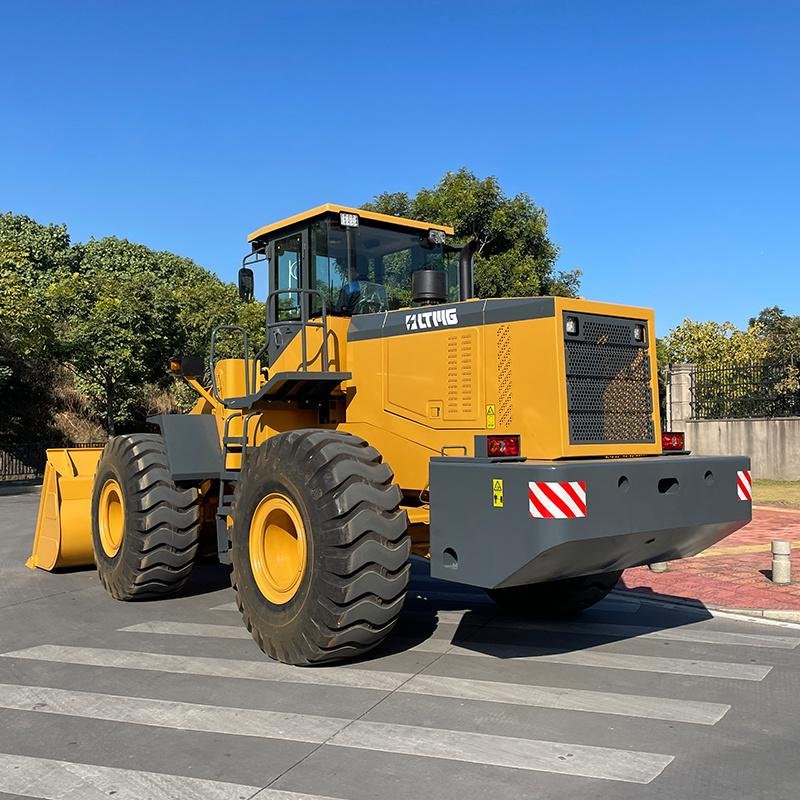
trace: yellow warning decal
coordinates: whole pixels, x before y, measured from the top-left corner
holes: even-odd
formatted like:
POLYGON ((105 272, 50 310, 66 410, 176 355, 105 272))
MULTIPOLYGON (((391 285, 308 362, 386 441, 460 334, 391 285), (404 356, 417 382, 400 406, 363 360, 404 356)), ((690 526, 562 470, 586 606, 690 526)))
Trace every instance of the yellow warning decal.
POLYGON ((503 479, 492 479, 492 485, 493 507, 498 508, 502 508, 504 504, 504 494, 503 479))
POLYGON ((496 427, 496 423, 495 404, 486 404, 486 429, 493 429, 496 427))

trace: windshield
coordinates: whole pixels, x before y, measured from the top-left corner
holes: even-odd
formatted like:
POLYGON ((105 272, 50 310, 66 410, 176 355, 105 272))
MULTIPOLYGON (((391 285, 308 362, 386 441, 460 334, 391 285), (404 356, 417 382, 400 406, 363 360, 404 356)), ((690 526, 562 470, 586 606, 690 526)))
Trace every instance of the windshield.
MULTIPOLYGON (((330 313, 346 315, 381 312, 411 305, 411 273, 420 269, 435 269, 447 273, 448 301, 459 300, 458 248, 433 244, 428 240, 427 231, 414 232, 388 229, 363 223, 357 227, 343 227, 332 221, 323 221, 313 225, 311 231, 311 260, 312 286, 325 296, 330 313)), ((319 310, 319 299, 315 298, 315 311, 319 310)))

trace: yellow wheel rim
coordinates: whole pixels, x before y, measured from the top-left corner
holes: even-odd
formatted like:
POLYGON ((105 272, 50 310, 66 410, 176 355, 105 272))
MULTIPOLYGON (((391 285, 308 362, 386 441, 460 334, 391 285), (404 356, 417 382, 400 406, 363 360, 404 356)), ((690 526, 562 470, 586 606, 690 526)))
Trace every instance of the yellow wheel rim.
POLYGON ((296 594, 306 569, 307 559, 307 540, 302 518, 295 504, 281 493, 271 493, 263 498, 256 508, 250 523, 249 550, 251 569, 259 589, 266 599, 275 604, 285 604, 296 594))
POLYGON ((98 517, 100 541, 103 549, 107 556, 113 558, 118 552, 122 544, 125 526, 125 519, 123 493, 119 483, 114 479, 108 479, 102 487, 99 502, 98 517))

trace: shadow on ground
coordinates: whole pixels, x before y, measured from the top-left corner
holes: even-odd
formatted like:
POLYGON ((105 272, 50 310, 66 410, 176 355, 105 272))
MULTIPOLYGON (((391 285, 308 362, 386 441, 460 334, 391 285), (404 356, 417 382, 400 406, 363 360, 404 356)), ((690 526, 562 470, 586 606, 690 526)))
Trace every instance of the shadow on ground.
POLYGON ((575 652, 615 642, 634 639, 653 632, 678 628, 712 618, 711 614, 701 602, 693 598, 677 598, 660 595, 651 591, 614 593, 598 605, 576 616, 559 616, 549 609, 531 610, 527 613, 514 614, 503 611, 482 590, 431 578, 427 562, 415 560, 405 606, 392 635, 375 655, 385 655, 389 652, 401 652, 432 637, 462 648, 504 659, 512 659, 575 652), (687 604, 685 608, 664 605, 652 601, 681 602, 687 604), (638 601, 640 607, 633 613, 621 613, 622 609, 634 607, 638 601))

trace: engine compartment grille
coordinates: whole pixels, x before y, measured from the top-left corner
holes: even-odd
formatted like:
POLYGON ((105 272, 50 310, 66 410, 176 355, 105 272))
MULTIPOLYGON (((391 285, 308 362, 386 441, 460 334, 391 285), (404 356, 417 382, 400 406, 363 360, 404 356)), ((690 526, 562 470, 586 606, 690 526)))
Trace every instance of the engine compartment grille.
POLYGON ((569 312, 565 312, 563 321, 570 444, 640 443, 649 445, 655 442, 652 389, 650 382, 649 331, 644 321, 569 312), (566 332, 567 317, 578 318, 578 333, 573 335, 566 332), (634 332, 635 326, 645 326, 644 342, 635 341, 634 332))

